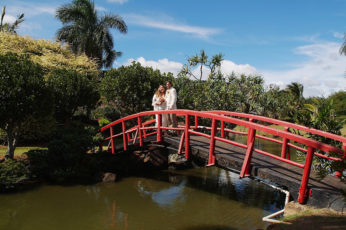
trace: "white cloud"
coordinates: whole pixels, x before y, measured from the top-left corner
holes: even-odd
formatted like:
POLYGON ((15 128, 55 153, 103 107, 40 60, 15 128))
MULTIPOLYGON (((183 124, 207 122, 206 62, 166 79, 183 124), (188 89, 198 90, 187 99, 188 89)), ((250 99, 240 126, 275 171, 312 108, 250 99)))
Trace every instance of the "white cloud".
MULTIPOLYGON (((246 75, 256 75, 258 72, 255 67, 252 66, 248 64, 237 64, 232 61, 228 60, 223 60, 221 64, 221 72, 225 75, 229 75, 233 73, 237 75, 245 74, 246 75)), ((207 80, 210 73, 210 69, 204 66, 202 68, 202 74, 203 74, 202 78, 203 80, 207 80)), ((198 80, 200 77, 200 65, 199 65, 192 70, 192 72, 198 80)))
POLYGON ((101 6, 95 6, 95 9, 98 11, 105 11, 103 12, 107 11, 107 9, 101 6))
MULTIPOLYGON (((147 60, 143 57, 140 57, 135 60, 136 59, 128 59, 123 65, 127 66, 132 64, 133 61, 139 62, 143 66, 153 67, 154 69, 158 69, 162 72, 171 72, 176 76, 183 66, 183 64, 179 62, 170 61, 166 58, 160 59, 157 61, 151 60, 147 60)), ((242 65, 235 64, 235 63, 229 60, 225 60, 222 62, 222 66, 221 71, 225 74, 230 74, 233 72, 237 74, 243 74, 252 75, 257 73, 257 69, 252 66, 248 64, 242 65)), ((203 70, 203 80, 207 79, 210 72, 210 71, 207 67, 203 67, 202 72, 203 70)), ((192 71, 194 75, 198 78, 200 77, 200 66, 196 66, 192 71)))
POLYGON ((248 64, 237 64, 229 60, 223 60, 221 66, 221 72, 225 74, 230 74, 233 72, 236 74, 240 74, 253 75, 258 73, 258 72, 255 67, 252 66, 248 64))
POLYGON ((346 66, 346 57, 339 54, 339 51, 341 44, 332 42, 322 42, 324 43, 313 44, 299 47, 294 50, 295 54, 307 56, 309 59, 306 61, 295 65, 294 69, 280 71, 264 70, 261 72, 267 84, 273 83, 285 87, 286 85, 296 81, 304 85, 304 96, 327 96, 337 91, 346 90, 346 80, 345 76, 346 66))
POLYGON ((182 33, 191 34, 201 38, 205 39, 212 35, 217 34, 221 32, 221 30, 217 28, 212 28, 204 27, 192 26, 180 23, 176 23, 171 19, 166 18, 168 17, 162 18, 151 18, 146 16, 134 14, 129 14, 124 16, 125 20, 126 21, 130 24, 132 24, 139 25, 147 27, 167 30, 174 31, 182 33))
POLYGON ((15 22, 16 18, 14 16, 6 14, 4 18, 4 23, 11 23, 15 22))
POLYGON ((342 34, 338 32, 334 32, 333 35, 336 39, 337 38, 343 39, 344 38, 344 34, 342 34))
POLYGON ((114 3, 123 4, 129 1, 127 0, 106 0, 109 2, 114 3))
POLYGON ((152 67, 154 69, 158 69, 162 72, 171 72, 176 76, 177 74, 181 69, 183 65, 184 64, 182 64, 178 62, 170 61, 166 58, 162 59, 157 60, 159 61, 147 60, 143 57, 140 57, 135 60, 136 59, 128 59, 123 65, 127 66, 132 64, 133 61, 139 62, 142 66, 148 67, 152 67))

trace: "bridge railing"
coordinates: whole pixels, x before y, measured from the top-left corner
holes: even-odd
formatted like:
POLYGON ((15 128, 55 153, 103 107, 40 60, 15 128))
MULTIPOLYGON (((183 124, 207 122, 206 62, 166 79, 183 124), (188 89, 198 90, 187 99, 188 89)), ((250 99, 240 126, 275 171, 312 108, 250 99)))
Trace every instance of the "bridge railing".
POLYGON ((249 176, 252 156, 254 152, 267 156, 303 169, 303 173, 298 200, 302 204, 307 197, 308 191, 307 187, 310 174, 313 157, 316 156, 335 161, 340 161, 346 157, 346 138, 336 135, 318 130, 309 128, 291 123, 255 115, 223 111, 202 111, 180 110, 171 110, 167 111, 149 111, 139 113, 122 118, 107 125, 101 129, 101 133, 109 129, 110 136, 104 140, 109 140, 111 152, 115 154, 115 138, 122 137, 123 150, 127 150, 129 141, 138 142, 141 147, 145 138, 149 136, 156 135, 156 142, 162 142, 163 138, 163 131, 168 130, 175 130, 182 133, 179 146, 178 153, 182 153, 184 147, 185 158, 189 159, 190 149, 190 134, 207 137, 210 141, 208 161, 208 165, 215 165, 215 142, 220 141, 246 149, 246 151, 240 175, 240 177, 249 176), (270 153, 260 149, 255 149, 255 138, 259 138, 278 143, 282 145, 281 155, 270 153), (299 130, 332 139, 341 143, 344 150, 331 145, 320 142, 304 136, 289 132, 289 128, 299 130), (183 117, 185 121, 183 125, 179 125, 177 128, 162 127, 162 114, 175 114, 179 117, 183 117), (293 147, 299 150, 306 152, 306 156, 304 164, 290 160, 287 149, 293 147), (243 135, 247 135, 247 143, 243 144, 227 138, 227 133, 233 133, 243 135), (247 133, 225 128, 227 124, 231 124, 248 128, 247 133), (199 126, 199 118, 211 119, 211 127, 203 127, 199 126), (261 124, 255 122, 259 121, 279 125, 286 128, 283 130, 277 129, 261 124), (318 150, 327 153, 336 153, 340 154, 340 158, 336 157, 332 157, 316 152, 318 150), (158 114, 158 121, 153 119, 143 122, 143 118, 148 116, 152 117, 158 114), (259 131, 282 139, 280 140, 255 133, 259 131), (116 134, 113 128, 117 125, 121 125, 121 132, 116 134), (132 127, 126 127, 126 122, 130 122, 138 124, 132 127), (210 130, 210 134, 201 132, 200 128, 205 128, 210 130), (304 148, 289 142, 291 141, 307 147, 304 148), (194 119, 194 125, 190 124, 190 118, 194 119), (130 133, 134 134, 131 139, 130 133))

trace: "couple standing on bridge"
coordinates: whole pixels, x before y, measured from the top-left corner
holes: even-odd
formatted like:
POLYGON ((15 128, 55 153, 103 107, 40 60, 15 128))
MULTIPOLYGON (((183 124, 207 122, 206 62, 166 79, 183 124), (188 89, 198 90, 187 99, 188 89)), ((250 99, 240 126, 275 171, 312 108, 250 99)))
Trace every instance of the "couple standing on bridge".
MULTIPOLYGON (((169 110, 173 110, 177 109, 176 103, 177 101, 177 93, 175 88, 173 88, 171 81, 167 81, 166 83, 167 91, 163 85, 160 85, 158 89, 155 93, 153 97, 152 104, 154 108, 154 111, 169 110)), ((174 128, 178 127, 177 126, 177 118, 175 114, 162 114, 162 126, 166 127, 171 126, 174 128)), ((156 115, 156 127, 158 124, 158 115, 156 115)))

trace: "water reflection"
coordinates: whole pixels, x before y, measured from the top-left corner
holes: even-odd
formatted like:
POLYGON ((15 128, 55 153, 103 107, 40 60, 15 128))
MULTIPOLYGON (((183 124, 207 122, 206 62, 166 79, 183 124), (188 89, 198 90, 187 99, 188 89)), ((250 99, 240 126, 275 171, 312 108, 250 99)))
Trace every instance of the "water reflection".
POLYGON ((243 229, 241 230, 262 228, 266 225, 260 220, 263 216, 282 208, 284 195, 260 183, 247 179, 239 180, 239 175, 231 172, 216 168, 202 168, 172 172, 168 171, 137 177, 125 178, 117 183, 105 184, 99 184, 91 186, 43 186, 36 190, 15 194, 0 195, 0 230, 20 230, 43 229, 47 230, 70 229, 87 229, 124 230, 141 229, 145 230, 162 229, 181 230, 208 229, 212 230, 221 229, 243 229))
POLYGON ((150 196, 153 201, 163 208, 168 208, 177 202, 184 202, 184 196, 183 192, 185 185, 185 181, 183 181, 178 185, 177 185, 170 186, 170 188, 164 189, 161 190, 156 192, 151 190, 150 188, 152 187, 150 184, 144 185, 142 181, 138 181, 138 191, 143 195, 150 196))

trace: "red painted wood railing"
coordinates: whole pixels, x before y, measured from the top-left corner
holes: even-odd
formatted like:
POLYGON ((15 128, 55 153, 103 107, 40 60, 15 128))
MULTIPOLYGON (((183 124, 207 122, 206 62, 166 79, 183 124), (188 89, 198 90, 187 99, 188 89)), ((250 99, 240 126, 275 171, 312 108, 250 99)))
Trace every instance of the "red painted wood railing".
POLYGON ((190 143, 190 134, 202 136, 210 139, 210 144, 208 161, 208 165, 215 165, 215 141, 220 141, 247 149, 244 159, 240 177, 250 176, 251 159, 254 152, 258 153, 295 166, 303 169, 303 173, 298 200, 300 203, 304 203, 307 197, 308 191, 308 182, 310 175, 313 156, 321 157, 333 161, 340 161, 346 157, 346 138, 341 136, 295 124, 270 118, 255 115, 225 111, 202 111, 180 110, 171 110, 167 111, 149 111, 139 113, 122 118, 107 125, 100 129, 102 133, 109 129, 110 136, 104 139, 109 140, 111 152, 115 154, 115 138, 122 136, 123 149, 127 150, 128 143, 132 141, 135 145, 137 141, 141 147, 145 138, 149 136, 156 135, 156 142, 162 142, 163 130, 175 130, 182 133, 179 146, 178 153, 182 153, 183 145, 185 143, 185 158, 189 159, 190 143), (277 143, 282 144, 280 156, 255 148, 255 138, 259 138, 277 143), (179 116, 185 117, 185 124, 175 128, 162 127, 162 114, 175 114, 179 116), (341 143, 342 149, 290 132, 289 129, 292 129, 321 136, 335 141, 341 143), (290 146, 306 153, 305 163, 303 164, 290 160, 289 151, 290 146), (247 145, 228 139, 228 133, 232 133, 242 135, 247 135, 247 145), (225 128, 227 124, 231 124, 248 128, 247 133, 233 130, 225 128), (199 118, 210 119, 212 126, 208 127, 199 126, 199 118), (268 124, 273 124, 285 127, 283 131, 256 122, 264 122, 268 124), (156 122, 153 118, 143 123, 143 117, 151 118, 158 114, 158 122, 157 126, 152 126, 156 122), (255 132, 260 132, 270 134, 282 140, 257 134, 255 132), (121 132, 117 134, 114 133, 114 127, 121 124, 121 132), (135 126, 127 129, 126 122, 138 123, 135 126), (208 129, 212 132, 210 135, 200 131, 200 129, 208 129), (328 153, 337 153, 341 157, 334 157, 328 156, 328 153), (190 119, 194 118, 194 126, 190 125, 190 119), (130 133, 134 133, 134 137, 130 138, 130 133), (327 154, 315 152, 319 150, 327 154), (299 143, 301 146, 289 142, 299 143), (217 135, 220 130, 220 136, 217 135))

